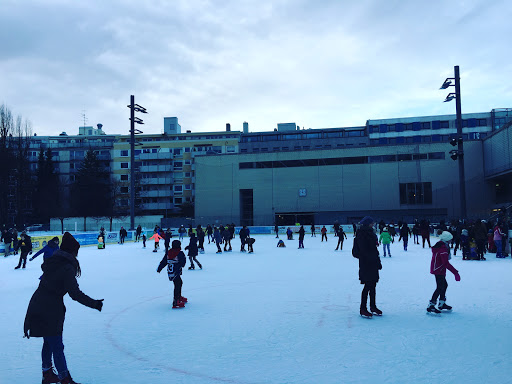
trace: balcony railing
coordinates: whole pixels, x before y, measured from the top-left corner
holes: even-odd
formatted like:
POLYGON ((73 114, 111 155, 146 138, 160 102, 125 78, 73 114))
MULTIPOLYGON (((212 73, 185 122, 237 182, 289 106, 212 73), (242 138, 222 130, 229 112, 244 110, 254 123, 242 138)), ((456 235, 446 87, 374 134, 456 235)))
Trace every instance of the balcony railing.
POLYGON ((140 166, 139 171, 144 173, 161 172, 170 172, 172 168, 172 166, 170 165, 151 165, 149 166, 140 166))
POLYGON ((173 158, 173 156, 171 152, 160 152, 158 153, 142 153, 139 155, 139 159, 142 160, 169 160, 173 158))

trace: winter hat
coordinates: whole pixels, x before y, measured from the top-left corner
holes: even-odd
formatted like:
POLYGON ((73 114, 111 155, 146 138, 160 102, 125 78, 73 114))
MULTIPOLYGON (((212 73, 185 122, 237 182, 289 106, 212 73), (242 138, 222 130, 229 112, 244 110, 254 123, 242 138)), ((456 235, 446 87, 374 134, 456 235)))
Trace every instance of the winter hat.
POLYGON ((361 225, 365 225, 368 226, 373 223, 375 222, 373 218, 369 216, 365 216, 360 222, 361 225))
POLYGON ((60 249, 73 255, 76 257, 78 253, 80 246, 79 242, 68 232, 65 232, 62 238, 62 241, 60 249))
POLYGON ((388 227, 384 227, 383 230, 385 232, 389 231, 388 230, 388 227))
POLYGON ((446 243, 452 240, 453 238, 452 234, 450 232, 446 231, 443 231, 439 237, 440 240, 446 243))
POLYGON ((467 229, 463 229, 461 232, 462 235, 468 236, 468 234, 469 234, 467 229))
POLYGON ((181 242, 178 240, 174 240, 172 243, 172 249, 181 249, 181 242))
POLYGON ((54 242, 57 244, 59 244, 59 238, 57 237, 55 237, 50 240, 54 242))

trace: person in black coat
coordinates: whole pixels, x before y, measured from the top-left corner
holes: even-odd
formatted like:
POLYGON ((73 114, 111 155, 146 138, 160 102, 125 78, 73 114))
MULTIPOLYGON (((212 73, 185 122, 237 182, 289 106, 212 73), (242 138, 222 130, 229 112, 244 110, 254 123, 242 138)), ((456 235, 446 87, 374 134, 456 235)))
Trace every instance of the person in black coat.
POLYGON ((4 242, 5 248, 5 252, 4 256, 6 257, 9 256, 10 252, 11 245, 12 239, 12 235, 9 230, 8 232, 6 229, 4 229, 2 235, 2 239, 4 242))
POLYGON ((20 249, 21 253, 20 254, 19 262, 15 269, 19 269, 21 266, 26 269, 27 255, 32 254, 32 246, 31 237, 26 234, 24 230, 20 237, 17 250, 18 249, 20 249))
POLYGON ((361 226, 357 231, 352 251, 353 256, 359 259, 359 278, 364 287, 362 291, 360 311, 361 316, 371 318, 373 314, 380 316, 382 313, 376 306, 376 285, 379 279, 379 271, 382 267, 377 246, 378 240, 373 228, 374 221, 371 217, 367 216, 360 221, 361 226), (367 302, 368 294, 370 297, 370 308, 371 314, 367 309, 367 302))
POLYGON ((299 233, 299 249, 302 248, 304 248, 304 244, 305 230, 302 224, 301 226, 298 233, 299 233))
POLYGON ((197 259, 198 252, 197 239, 194 233, 191 233, 190 239, 189 241, 189 245, 185 247, 185 250, 188 250, 188 254, 191 265, 188 269, 191 270, 195 269, 194 260, 198 265, 200 269, 202 269, 202 265, 200 263, 197 259))
POLYGON ((76 278, 80 276, 81 271, 77 256, 80 245, 68 231, 63 236, 60 250, 56 251, 50 258, 45 259, 41 267, 43 272, 39 285, 31 299, 27 311, 24 324, 24 337, 43 337, 42 359, 43 375, 43 383, 54 383, 59 382, 63 384, 76 384, 71 377, 68 370, 65 357, 62 336, 66 309, 63 298, 67 293, 74 300, 88 307, 102 311, 103 299, 95 300, 86 295, 80 290, 76 278), (58 378, 53 370, 52 359, 58 372, 58 378))
POLYGON ((124 230, 124 226, 123 228, 122 225, 119 233, 120 237, 120 244, 124 244, 124 241, 127 236, 127 232, 125 228, 124 230))
POLYGON ((339 247, 342 251, 344 239, 347 239, 347 236, 342 226, 340 226, 338 230, 338 241, 337 246, 335 250, 338 250, 339 247))

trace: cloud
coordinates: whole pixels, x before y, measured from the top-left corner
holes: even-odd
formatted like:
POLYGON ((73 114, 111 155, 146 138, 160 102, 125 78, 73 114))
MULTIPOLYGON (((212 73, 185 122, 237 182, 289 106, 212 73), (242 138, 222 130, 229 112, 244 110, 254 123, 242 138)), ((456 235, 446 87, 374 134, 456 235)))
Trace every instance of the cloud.
POLYGON ((461 66, 463 112, 482 112, 497 107, 512 107, 512 90, 506 83, 512 72, 508 39, 512 32, 507 17, 512 7, 508 2, 490 2, 475 0, 416 2, 364 0, 355 2, 333 0, 318 2, 307 0, 254 1, 250 0, 217 2, 203 0, 155 1, 145 2, 126 0, 79 2, 39 0, 21 2, 6 0, 0 18, 0 35, 5 36, 0 63, 0 101, 30 120, 38 134, 76 133, 85 109, 90 125, 102 122, 107 133, 128 133, 128 105, 131 93, 148 111, 143 130, 147 133, 162 132, 164 116, 177 116, 184 130, 201 131, 221 131, 229 121, 234 129, 242 130, 242 121, 248 121, 252 130, 271 130, 280 122, 293 121, 307 128, 364 125, 367 119, 454 113, 454 106, 441 103, 445 95, 438 89, 444 78, 453 75, 453 65, 461 66))

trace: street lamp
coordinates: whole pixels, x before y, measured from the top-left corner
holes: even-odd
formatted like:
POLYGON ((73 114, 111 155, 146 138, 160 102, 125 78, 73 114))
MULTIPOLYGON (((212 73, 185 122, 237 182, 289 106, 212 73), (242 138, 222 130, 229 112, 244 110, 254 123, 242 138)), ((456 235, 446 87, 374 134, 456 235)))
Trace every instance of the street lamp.
POLYGON ((457 145, 457 150, 450 151, 450 157, 454 160, 458 160, 459 172, 460 207, 461 213, 461 218, 465 219, 467 215, 466 206, 465 178, 464 159, 462 125, 461 101, 459 67, 460 66, 454 66, 454 78, 447 78, 442 85, 440 89, 447 89, 452 86, 455 87, 455 92, 448 94, 444 102, 448 102, 454 99, 456 100, 456 114, 457 138, 452 138, 450 144, 454 146, 457 145), (453 80, 455 84, 451 84, 453 80))
POLYGON ((130 172, 130 229, 133 230, 135 229, 135 134, 139 134, 143 133, 141 130, 135 129, 135 124, 144 124, 142 119, 135 117, 135 112, 138 112, 146 114, 147 113, 146 109, 138 104, 135 104, 134 95, 131 95, 130 100, 130 105, 126 106, 130 109, 130 153, 131 155, 130 172))

